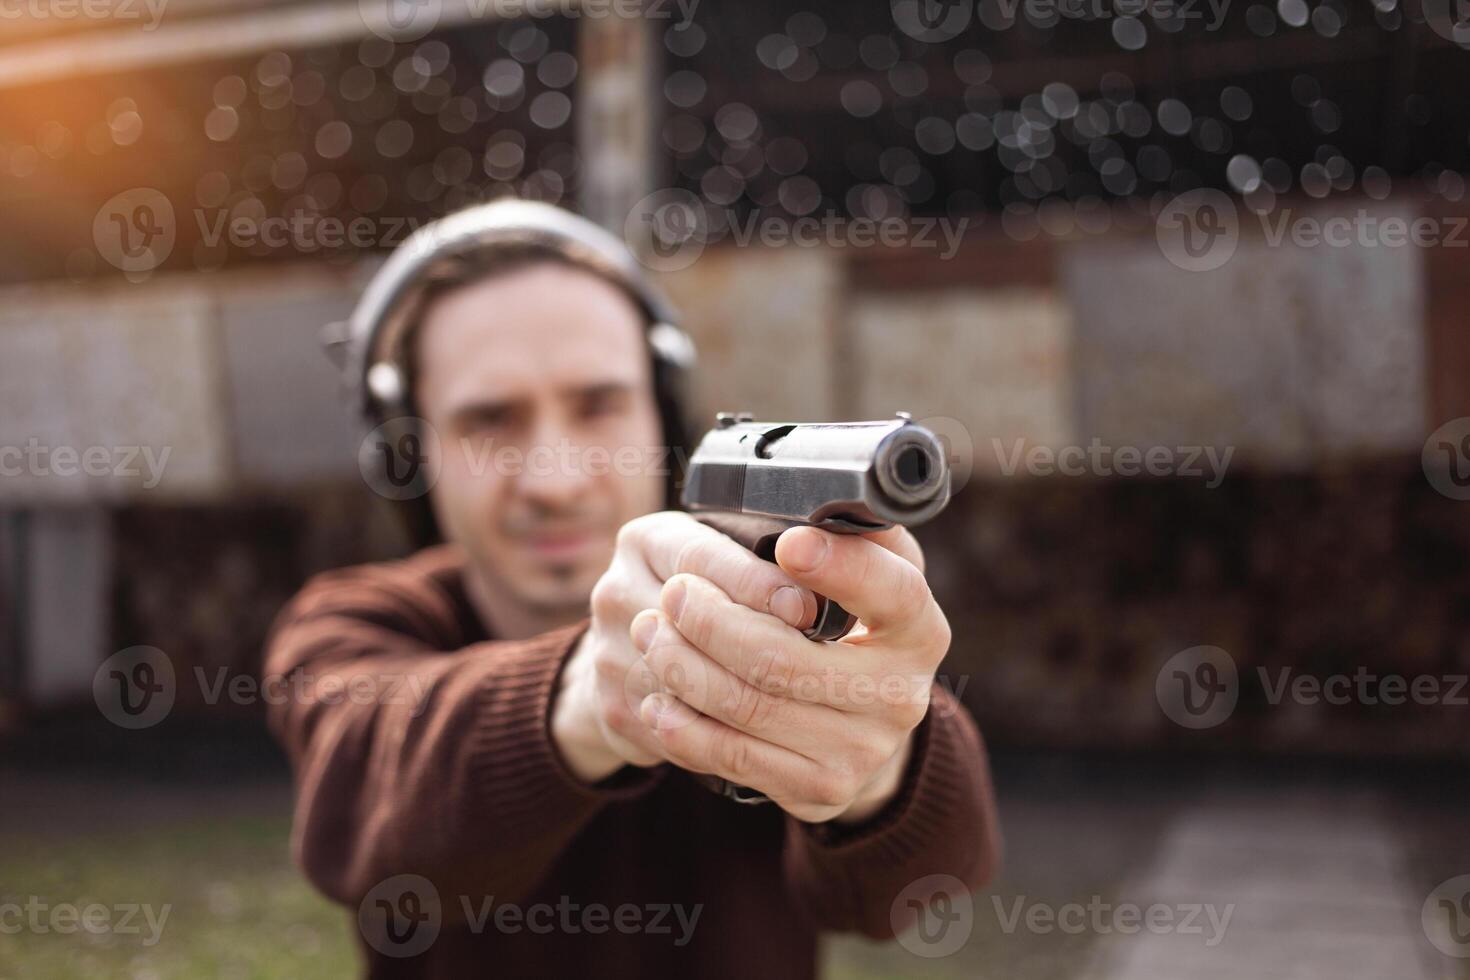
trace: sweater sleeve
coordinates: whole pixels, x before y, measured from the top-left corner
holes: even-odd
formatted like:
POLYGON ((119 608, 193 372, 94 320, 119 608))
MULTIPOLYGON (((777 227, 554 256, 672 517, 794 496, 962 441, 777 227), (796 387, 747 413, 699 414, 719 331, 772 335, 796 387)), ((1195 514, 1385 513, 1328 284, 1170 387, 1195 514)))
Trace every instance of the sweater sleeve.
POLYGON ((873 938, 888 939, 910 926, 917 915, 905 901, 895 909, 895 900, 911 884, 929 875, 951 875, 973 892, 991 879, 999 866, 1001 843, 984 743, 970 714, 955 698, 936 683, 927 716, 916 729, 912 755, 900 791, 879 814, 855 828, 832 823, 809 824, 787 816, 784 869, 787 886, 797 903, 820 929, 856 931, 873 938))
MULTIPOLYGON (((292 850, 309 879, 329 897, 354 906, 380 881, 397 874, 422 874, 443 894, 491 893, 513 902, 535 886, 561 851, 598 810, 610 801, 642 794, 661 772, 626 768, 607 781, 589 787, 570 773, 551 740, 548 717, 563 665, 587 624, 583 623, 520 642, 482 642, 452 650, 455 618, 446 596, 407 562, 328 573, 313 580, 278 618, 266 654, 267 683, 277 685, 284 695, 270 699, 269 724, 291 757, 297 786, 292 850)), ((447 902, 442 912, 452 918, 459 906, 447 902)))

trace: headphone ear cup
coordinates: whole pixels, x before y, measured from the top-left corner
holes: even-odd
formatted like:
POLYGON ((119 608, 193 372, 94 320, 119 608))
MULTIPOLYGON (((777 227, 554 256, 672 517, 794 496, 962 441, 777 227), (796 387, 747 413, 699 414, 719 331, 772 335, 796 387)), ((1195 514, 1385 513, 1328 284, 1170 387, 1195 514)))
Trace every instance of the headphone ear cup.
POLYGON ((657 320, 650 325, 647 332, 648 341, 656 356, 684 370, 692 369, 696 359, 696 350, 693 341, 686 332, 666 320, 657 320))

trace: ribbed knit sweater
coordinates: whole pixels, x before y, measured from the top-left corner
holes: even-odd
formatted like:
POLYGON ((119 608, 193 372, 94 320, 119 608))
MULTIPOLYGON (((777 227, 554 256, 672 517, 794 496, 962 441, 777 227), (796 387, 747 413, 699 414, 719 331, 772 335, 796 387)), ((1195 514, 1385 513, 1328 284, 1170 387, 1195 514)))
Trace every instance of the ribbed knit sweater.
POLYGON ((624 769, 599 785, 584 784, 566 768, 549 734, 550 711, 560 673, 586 622, 522 641, 494 641, 466 597, 461 550, 441 545, 399 561, 333 571, 314 578, 280 615, 269 642, 265 671, 283 677, 291 696, 270 707, 270 724, 291 758, 296 784, 294 855, 315 886, 353 911, 370 977, 703 976, 806 978, 815 975, 819 930, 853 931, 885 939, 912 919, 904 889, 925 875, 951 875, 973 889, 990 877, 997 861, 998 835, 984 746, 969 714, 937 684, 900 792, 882 812, 860 826, 802 823, 771 804, 749 807, 718 797, 673 765, 624 769))

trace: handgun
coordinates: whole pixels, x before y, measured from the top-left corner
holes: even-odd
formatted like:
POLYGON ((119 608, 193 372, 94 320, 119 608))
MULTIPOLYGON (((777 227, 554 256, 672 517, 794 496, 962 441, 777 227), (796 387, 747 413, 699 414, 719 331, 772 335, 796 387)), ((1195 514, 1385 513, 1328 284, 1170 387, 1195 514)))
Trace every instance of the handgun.
MULTIPOLYGON (((933 433, 901 412, 892 420, 828 423, 776 423, 755 421, 750 413, 720 413, 690 458, 681 503, 696 518, 735 539, 763 559, 774 561, 776 538, 792 526, 809 525, 840 533, 865 534, 898 525, 915 526, 932 518, 946 506, 950 493, 949 465, 943 445, 933 433)), ((818 595, 816 620, 804 633, 814 640, 835 640, 849 633, 857 619, 835 602, 818 595)))

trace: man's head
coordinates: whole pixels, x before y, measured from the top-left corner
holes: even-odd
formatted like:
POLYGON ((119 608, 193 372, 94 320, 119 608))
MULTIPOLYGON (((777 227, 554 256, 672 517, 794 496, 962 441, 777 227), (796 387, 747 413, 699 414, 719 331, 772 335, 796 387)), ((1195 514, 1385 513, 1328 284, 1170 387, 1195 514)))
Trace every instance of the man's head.
POLYGON ((682 376, 693 361, 693 346, 624 243, 586 219, 544 203, 503 199, 452 214, 421 229, 393 253, 371 282, 350 319, 329 335, 367 429, 394 419, 427 421, 437 438, 424 441, 437 465, 412 467, 416 482, 406 488, 389 474, 400 513, 418 546, 446 538, 465 546, 471 561, 469 581, 481 609, 493 619, 562 620, 585 610, 590 590, 610 558, 617 529, 633 517, 672 505, 677 477, 674 451, 686 444, 679 394, 682 376))
POLYGON ((439 475, 429 497, 440 532, 466 549, 485 588, 546 613, 585 607, 592 587, 611 559, 617 529, 629 520, 665 506, 664 428, 655 396, 646 318, 627 291, 600 275, 550 254, 524 250, 507 253, 461 278, 431 288, 411 342, 411 379, 417 413, 438 432, 439 475))

